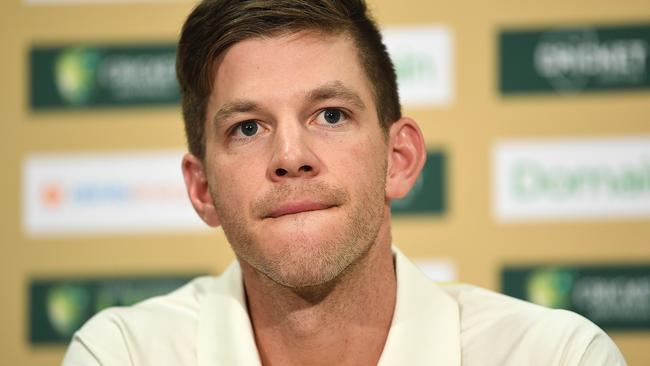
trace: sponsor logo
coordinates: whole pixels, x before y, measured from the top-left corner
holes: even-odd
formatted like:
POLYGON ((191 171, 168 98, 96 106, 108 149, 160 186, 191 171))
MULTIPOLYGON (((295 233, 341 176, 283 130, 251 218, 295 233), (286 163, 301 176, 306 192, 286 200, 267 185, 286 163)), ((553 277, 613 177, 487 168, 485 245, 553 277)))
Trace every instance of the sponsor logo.
POLYGON ((441 214, 445 212, 446 208, 446 160, 445 155, 441 152, 429 152, 427 155, 427 160, 423 170, 410 192, 402 199, 393 201, 391 205, 391 210, 393 214, 441 214))
POLYGON ((502 221, 534 219, 549 219, 633 217, 650 217, 650 138, 632 137, 606 139, 505 141, 498 143, 493 152, 493 199, 496 218, 502 221))
POLYGON ((34 155, 27 158, 24 168, 23 220, 26 231, 32 235, 144 232, 184 230, 203 230, 205 226, 196 215, 188 200, 180 169, 180 162, 184 152, 180 151, 130 152, 105 154, 88 154, 34 155))
MULTIPOLYGON (((68 109, 78 109, 100 107, 162 105, 179 104, 180 96, 175 75, 175 44, 95 45, 34 46, 30 52, 30 105, 33 110, 68 109)), ((402 104, 412 106, 438 106, 448 104, 453 99, 452 40, 450 31, 444 27, 429 26, 429 27, 388 28, 383 31, 385 43, 395 65, 402 104)))
POLYGON ((646 61, 649 49, 646 41, 642 39, 629 39, 602 41, 598 40, 598 32, 594 29, 586 28, 571 30, 554 30, 543 34, 534 51, 535 68, 537 72, 548 80, 558 91, 565 92, 579 91, 585 87, 591 78, 595 78, 599 83, 608 83, 627 82, 631 84, 636 84, 643 82, 646 72, 646 61))
POLYGON ((140 183, 120 182, 96 182, 80 182, 76 184, 68 184, 64 186, 54 182, 48 182, 43 185, 40 194, 42 207, 53 210, 61 209, 64 204, 79 207, 106 204, 128 204, 136 202, 171 202, 188 199, 184 187, 177 184, 157 182, 148 184, 144 182, 140 183))
POLYGON ((49 289, 46 293, 46 316, 53 330, 61 336, 70 337, 87 319, 86 309, 90 306, 90 294, 82 287, 68 283, 65 283, 49 289))
MULTIPOLYGON (((163 151, 80 154, 31 155, 24 161, 23 176, 23 227, 30 236, 73 235, 146 232, 158 232, 206 230, 207 226, 198 218, 189 201, 180 169, 183 150, 173 151, 163 151)), ((446 208, 445 156, 439 152, 430 152, 425 167, 414 188, 404 199, 393 202, 392 211, 396 214, 442 214, 446 208)))
POLYGON ((166 275, 154 277, 113 278, 91 279, 40 279, 31 281, 29 288, 30 300, 29 337, 32 344, 51 343, 67 343, 74 332, 78 329, 93 315, 103 309, 113 306, 128 306, 151 297, 167 293, 179 287, 195 276, 190 275, 176 276, 166 275))
POLYGON ((505 294, 516 297, 548 307, 566 309, 580 313, 605 329, 650 329, 650 265, 627 265, 625 266, 550 266, 506 267, 502 272, 502 286, 505 294))
POLYGON ((130 46, 75 46, 53 47, 35 47, 30 51, 31 69, 31 106, 34 110, 110 106, 147 105, 176 104, 179 100, 179 93, 175 75, 175 45, 132 45, 130 46))
POLYGON ((42 206, 46 209, 54 210, 60 207, 63 201, 63 188, 61 184, 55 182, 51 182, 44 185, 41 190, 40 194, 42 206))
POLYGON ((537 31, 523 30, 506 31, 501 33, 500 40, 501 68, 500 66, 501 88, 502 93, 535 92, 577 93, 586 90, 635 89, 650 87, 650 74, 648 68, 648 56, 650 52, 650 25, 631 25, 616 27, 572 27, 541 30, 537 31))
POLYGON ((573 286, 575 274, 573 270, 554 268, 550 268, 544 268, 534 271, 529 277, 526 284, 526 298, 533 302, 547 307, 556 308, 561 308, 565 309, 570 307, 571 301, 571 291, 573 286))
POLYGON ((383 39, 396 70, 400 99, 403 105, 416 107, 439 106, 449 104, 453 98, 453 52, 451 31, 447 28, 440 26, 430 26, 426 27, 402 27, 386 28, 382 30, 383 39))
POLYGON ((55 62, 55 77, 57 89, 64 101, 73 105, 80 105, 88 103, 97 83, 96 76, 101 56, 99 52, 82 48, 70 48, 60 53, 55 62))

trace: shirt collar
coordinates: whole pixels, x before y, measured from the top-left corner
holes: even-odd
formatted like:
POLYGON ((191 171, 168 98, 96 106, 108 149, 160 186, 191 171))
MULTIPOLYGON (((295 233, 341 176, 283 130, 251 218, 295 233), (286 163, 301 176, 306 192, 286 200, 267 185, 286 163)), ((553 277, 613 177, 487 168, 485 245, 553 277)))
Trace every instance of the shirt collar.
POLYGON ((393 247, 397 280, 397 288, 396 305, 390 331, 381 357, 378 365, 382 366, 395 365, 435 365, 456 366, 460 365, 461 357, 460 322, 457 302, 429 279, 395 247, 393 247))
MULTIPOLYGON (((407 364, 412 365, 428 365, 435 364, 455 366, 460 365, 460 326, 458 305, 452 298, 434 284, 394 246, 393 249, 397 280, 396 306, 387 340, 378 365, 382 366, 407 364)), ((241 270, 238 263, 234 262, 211 287, 202 299, 198 323, 197 355, 199 366, 230 365, 261 365, 245 300, 241 270)))
POLYGON ((245 299, 240 265, 235 260, 217 281, 213 281, 213 287, 207 291, 201 302, 197 328, 198 328, 197 341, 197 362, 199 366, 233 365, 261 365, 259 354, 256 347, 252 325, 249 318, 245 299))

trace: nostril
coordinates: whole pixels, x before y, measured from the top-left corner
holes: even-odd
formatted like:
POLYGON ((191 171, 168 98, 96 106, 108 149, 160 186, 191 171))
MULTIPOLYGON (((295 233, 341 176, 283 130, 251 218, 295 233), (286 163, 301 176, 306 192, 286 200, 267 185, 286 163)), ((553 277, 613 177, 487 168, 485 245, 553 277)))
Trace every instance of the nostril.
POLYGON ((301 166, 299 170, 305 172, 309 172, 313 170, 313 168, 312 167, 308 165, 303 165, 305 166, 301 166))
POLYGON ((287 174, 287 170, 286 170, 282 168, 277 168, 275 172, 277 176, 283 176, 287 174))

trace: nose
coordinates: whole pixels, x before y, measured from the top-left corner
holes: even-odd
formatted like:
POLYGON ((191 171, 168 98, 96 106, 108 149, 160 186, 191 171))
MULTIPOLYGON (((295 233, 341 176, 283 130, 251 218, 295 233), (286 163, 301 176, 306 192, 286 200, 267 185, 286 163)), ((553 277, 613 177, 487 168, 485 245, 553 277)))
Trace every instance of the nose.
POLYGON ((268 169, 268 174, 270 179, 275 182, 293 178, 312 178, 318 175, 320 171, 321 164, 311 145, 312 141, 306 128, 297 122, 288 122, 286 123, 278 123, 273 140, 273 154, 268 169))

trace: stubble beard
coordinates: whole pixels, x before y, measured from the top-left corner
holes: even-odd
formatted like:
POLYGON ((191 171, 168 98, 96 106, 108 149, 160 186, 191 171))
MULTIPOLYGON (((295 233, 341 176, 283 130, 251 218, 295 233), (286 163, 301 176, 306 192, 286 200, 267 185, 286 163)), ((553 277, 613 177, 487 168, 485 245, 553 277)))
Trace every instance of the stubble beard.
MULTIPOLYGON (((281 239, 284 243, 270 242, 252 232, 243 216, 242 208, 225 207, 217 203, 222 202, 214 189, 210 190, 225 234, 238 259, 245 262, 257 271, 279 285, 295 289, 323 286, 333 282, 368 252, 375 242, 384 218, 385 202, 385 173, 378 174, 379 180, 366 189, 359 192, 360 196, 353 200, 345 190, 320 182, 307 182, 301 187, 281 187, 270 192, 255 204, 252 211, 259 212, 290 195, 314 197, 327 202, 335 202, 347 210, 341 224, 335 225, 337 229, 325 234, 326 239, 317 239, 300 232, 288 238, 281 239), (268 250, 270 246, 274 246, 273 250, 268 250)), ((302 222, 304 226, 310 222, 302 222)))

